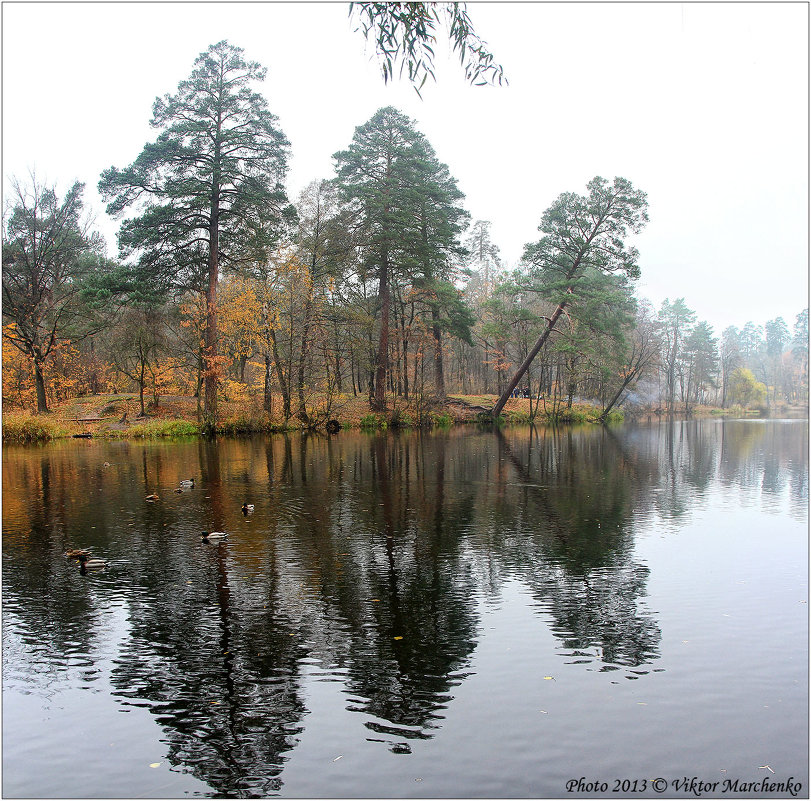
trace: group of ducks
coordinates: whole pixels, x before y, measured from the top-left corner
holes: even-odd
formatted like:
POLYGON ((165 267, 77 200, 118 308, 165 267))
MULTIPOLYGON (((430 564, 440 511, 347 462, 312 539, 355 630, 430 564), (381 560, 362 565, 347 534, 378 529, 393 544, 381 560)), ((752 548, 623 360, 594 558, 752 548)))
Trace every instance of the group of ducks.
MULTIPOLYGON (((84 573, 88 570, 107 567, 108 561, 94 557, 85 549, 69 549, 65 554, 66 558, 78 560, 80 564, 80 572, 84 573)), ((201 532, 201 540, 212 544, 221 542, 229 535, 225 532, 201 532)), ((194 478, 179 481, 179 487, 174 491, 179 493, 186 489, 194 488, 194 478)), ((245 502, 240 509, 246 517, 254 511, 256 505, 245 502)), ((145 497, 150 503, 160 499, 157 494, 151 494, 145 497)))
MULTIPOLYGON (((189 489, 194 488, 194 477, 189 479, 179 481, 179 485, 174 491, 177 493, 182 493, 184 489, 189 489)), ((145 500, 149 502, 153 502, 159 500, 159 495, 153 493, 146 496, 145 500)))

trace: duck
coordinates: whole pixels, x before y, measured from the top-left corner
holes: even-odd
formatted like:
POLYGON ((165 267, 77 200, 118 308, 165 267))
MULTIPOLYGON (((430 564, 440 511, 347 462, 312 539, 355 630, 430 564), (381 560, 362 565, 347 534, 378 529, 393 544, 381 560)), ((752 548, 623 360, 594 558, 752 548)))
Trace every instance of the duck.
POLYGON ((73 559, 78 559, 82 557, 90 557, 90 552, 85 549, 68 549, 64 554, 66 558, 73 559))
POLYGON ((107 567, 108 563, 106 560, 96 558, 92 558, 88 555, 84 554, 77 557, 80 563, 80 568, 83 572, 88 569, 98 569, 107 567))
POLYGON ((146 496, 145 500, 151 502, 153 502, 159 499, 158 495, 153 493, 153 494, 146 496))
POLYGON ((243 514, 247 516, 248 514, 253 512, 255 508, 254 504, 243 503, 241 510, 243 514))
POLYGON ((227 538, 228 534, 224 532, 201 532, 201 539, 206 542, 218 542, 226 538, 227 538))
POLYGON ((189 478, 191 479, 181 480, 180 483, 180 487, 183 488, 193 488, 194 486, 194 478, 189 478))

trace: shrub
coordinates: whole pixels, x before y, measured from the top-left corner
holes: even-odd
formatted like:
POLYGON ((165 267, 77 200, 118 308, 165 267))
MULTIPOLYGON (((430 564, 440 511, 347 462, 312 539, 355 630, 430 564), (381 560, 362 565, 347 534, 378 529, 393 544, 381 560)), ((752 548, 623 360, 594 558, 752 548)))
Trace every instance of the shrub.
POLYGON ((389 424, 391 428, 411 428, 414 424, 412 417, 406 412, 402 412, 398 409, 396 409, 392 412, 389 424))
POLYGON ((386 421, 379 415, 372 413, 368 413, 361 418, 360 423, 360 427, 363 429, 376 429, 380 428, 385 429, 387 426, 386 421))
POLYGON ((450 428, 453 424, 453 417, 448 412, 442 411, 444 412, 436 412, 432 413, 431 418, 433 426, 440 428, 450 428))

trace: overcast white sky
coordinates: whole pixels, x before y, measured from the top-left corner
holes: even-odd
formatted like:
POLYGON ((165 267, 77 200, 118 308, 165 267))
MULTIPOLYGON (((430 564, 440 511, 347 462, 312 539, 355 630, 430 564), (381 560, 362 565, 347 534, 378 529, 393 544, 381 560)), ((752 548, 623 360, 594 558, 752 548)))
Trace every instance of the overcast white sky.
POLYGON ((761 324, 781 314, 791 328, 797 313, 808 305, 808 5, 804 3, 469 3, 467 12, 509 77, 509 87, 469 87, 443 41, 438 48, 438 81, 425 87, 422 101, 405 81, 384 86, 373 52, 348 18, 348 3, 3 3, 3 175, 25 179, 30 171, 63 191, 75 180, 86 182, 86 199, 115 256, 117 223, 107 218, 95 188, 103 168, 127 166, 158 133, 148 126, 154 97, 173 92, 190 73, 197 54, 224 38, 269 69, 262 90, 293 148, 288 188, 292 200, 310 180, 333 176, 332 154, 348 145, 355 129, 383 105, 394 105, 414 119, 458 180, 472 218, 492 221, 492 235, 509 267, 517 264, 526 243, 536 240, 542 211, 563 191, 583 192, 590 177, 621 175, 649 194, 650 224, 634 241, 641 253, 640 293, 658 306, 664 298, 681 297, 720 333, 727 325, 761 324))

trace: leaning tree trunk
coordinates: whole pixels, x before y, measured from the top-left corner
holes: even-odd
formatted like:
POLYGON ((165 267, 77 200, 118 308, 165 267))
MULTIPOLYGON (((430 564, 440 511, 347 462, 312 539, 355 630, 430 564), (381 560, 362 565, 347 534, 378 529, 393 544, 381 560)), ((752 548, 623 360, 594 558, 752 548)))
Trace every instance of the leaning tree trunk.
POLYGON ((543 346, 565 308, 568 301, 563 301, 558 306, 553 314, 549 319, 546 327, 524 361, 518 369, 496 403, 491 413, 492 418, 496 419, 514 390, 543 346))
POLYGON ((621 385, 610 401, 605 407, 598 418, 598 422, 605 423, 608 415, 611 410, 617 403, 627 387, 636 377, 641 369, 641 366, 639 369, 635 368, 629 371, 621 385))

